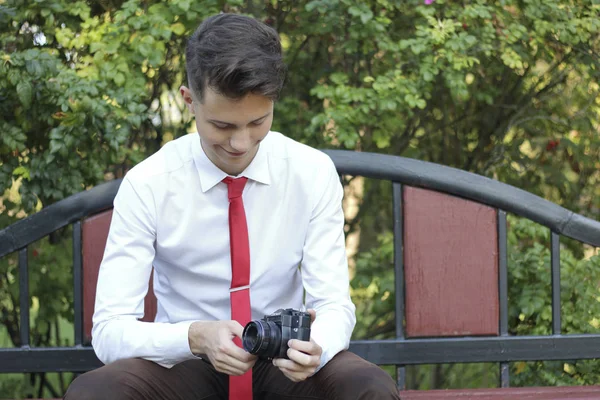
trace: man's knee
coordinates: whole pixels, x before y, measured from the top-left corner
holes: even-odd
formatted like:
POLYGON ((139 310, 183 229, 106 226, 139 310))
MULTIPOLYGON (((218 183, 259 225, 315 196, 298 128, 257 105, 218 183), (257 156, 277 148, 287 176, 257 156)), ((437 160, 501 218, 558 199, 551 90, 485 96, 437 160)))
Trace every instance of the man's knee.
POLYGON ((380 367, 374 366, 376 367, 372 367, 373 371, 369 379, 365 384, 365 399, 400 399, 398 388, 393 378, 380 367))
POLYGON ((345 382, 342 386, 344 391, 343 398, 352 398, 350 396, 358 400, 379 399, 384 400, 399 399, 399 394, 398 389, 392 377, 382 369, 375 365, 366 362, 365 364, 348 370, 340 378, 345 382))
POLYGON ((386 400, 390 399, 399 399, 399 394, 397 386, 391 376, 378 366, 364 360, 350 352, 342 352, 335 357, 327 364, 325 368, 329 367, 322 376, 323 384, 327 386, 327 392, 331 394, 335 393, 335 398, 363 400, 376 399, 386 400))
POLYGON ((143 373, 145 365, 148 361, 137 359, 122 360, 83 374, 76 378, 70 385, 64 398, 66 400, 72 400, 77 399, 81 400, 112 399, 119 400, 131 399, 136 398, 130 395, 136 392, 135 387, 139 380, 136 371, 143 373))

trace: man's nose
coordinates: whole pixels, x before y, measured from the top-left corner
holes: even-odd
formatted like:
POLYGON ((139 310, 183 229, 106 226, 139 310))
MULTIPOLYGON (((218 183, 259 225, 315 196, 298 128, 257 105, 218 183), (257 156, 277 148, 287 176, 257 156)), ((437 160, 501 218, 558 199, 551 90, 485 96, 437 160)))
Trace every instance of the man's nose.
POLYGON ((240 153, 248 151, 250 149, 252 141, 249 129, 243 129, 238 131, 231 137, 230 141, 230 145, 235 151, 240 153))

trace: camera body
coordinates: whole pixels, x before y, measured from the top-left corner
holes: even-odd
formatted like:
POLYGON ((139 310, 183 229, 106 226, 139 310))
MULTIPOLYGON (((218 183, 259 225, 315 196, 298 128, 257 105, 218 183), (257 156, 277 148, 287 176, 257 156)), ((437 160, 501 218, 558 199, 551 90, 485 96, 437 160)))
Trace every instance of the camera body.
POLYGON ((287 358, 288 342, 291 338, 306 341, 310 341, 310 327, 311 321, 310 314, 297 310, 289 308, 290 309, 280 309, 262 319, 249 322, 243 330, 242 339, 243 348, 248 352, 257 356, 262 359, 287 358))

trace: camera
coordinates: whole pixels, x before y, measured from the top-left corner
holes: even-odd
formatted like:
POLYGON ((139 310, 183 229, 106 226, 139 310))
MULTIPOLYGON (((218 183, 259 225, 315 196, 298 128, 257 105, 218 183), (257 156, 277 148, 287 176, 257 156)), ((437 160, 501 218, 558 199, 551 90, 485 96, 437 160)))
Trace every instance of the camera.
POLYGON ((257 356, 262 359, 287 358, 288 342, 291 338, 306 341, 310 341, 310 329, 311 319, 309 313, 296 310, 291 309, 280 309, 262 319, 249 322, 243 330, 242 339, 243 348, 248 352, 257 356))

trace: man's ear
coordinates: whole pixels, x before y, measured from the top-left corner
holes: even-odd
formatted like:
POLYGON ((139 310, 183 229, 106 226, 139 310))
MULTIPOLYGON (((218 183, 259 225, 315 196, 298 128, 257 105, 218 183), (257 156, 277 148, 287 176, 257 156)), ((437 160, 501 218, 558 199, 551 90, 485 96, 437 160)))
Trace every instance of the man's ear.
POLYGON ((179 90, 180 90, 180 94, 181 94, 188 109, 191 113, 194 113, 193 106, 193 96, 191 90, 185 86, 182 85, 179 90))

